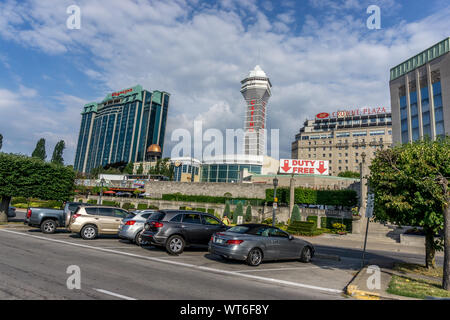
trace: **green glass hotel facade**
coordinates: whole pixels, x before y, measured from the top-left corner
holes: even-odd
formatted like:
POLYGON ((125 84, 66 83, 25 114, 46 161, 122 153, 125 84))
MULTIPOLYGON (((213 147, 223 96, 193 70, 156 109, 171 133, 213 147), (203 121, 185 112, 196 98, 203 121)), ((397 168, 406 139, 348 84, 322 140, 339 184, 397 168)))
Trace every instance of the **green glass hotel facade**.
POLYGON ((450 133, 450 37, 442 41, 391 69, 390 74, 390 88, 393 130, 393 144, 413 142, 428 137, 434 140, 450 133))
POLYGON ((170 94, 163 91, 147 91, 137 84, 137 86, 109 94, 102 102, 86 104, 83 109, 74 165, 75 170, 86 173, 97 167, 120 162, 140 162, 145 161, 146 151, 149 146, 153 144, 159 145, 162 153, 163 151, 167 116, 169 104, 170 94))

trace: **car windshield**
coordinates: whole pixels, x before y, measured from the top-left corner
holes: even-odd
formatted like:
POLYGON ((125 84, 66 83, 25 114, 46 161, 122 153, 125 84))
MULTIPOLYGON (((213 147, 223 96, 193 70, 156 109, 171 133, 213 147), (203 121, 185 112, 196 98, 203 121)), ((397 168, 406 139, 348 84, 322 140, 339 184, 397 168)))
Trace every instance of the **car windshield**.
POLYGON ((249 227, 243 226, 237 226, 233 227, 227 230, 227 232, 239 233, 242 234, 247 233, 250 229, 249 227))

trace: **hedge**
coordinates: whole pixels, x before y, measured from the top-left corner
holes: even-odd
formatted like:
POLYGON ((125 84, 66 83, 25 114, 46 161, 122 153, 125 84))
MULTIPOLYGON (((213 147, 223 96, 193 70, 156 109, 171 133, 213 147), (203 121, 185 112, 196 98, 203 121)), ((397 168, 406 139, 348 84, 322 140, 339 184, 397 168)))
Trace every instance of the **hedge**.
POLYGON ((127 210, 131 209, 135 209, 135 208, 134 204, 126 202, 126 204, 125 202, 122 206, 123 209, 127 210))
POLYGON ((321 217, 321 227, 329 229, 333 229, 333 226, 331 226, 335 223, 343 223, 346 227, 346 231, 351 233, 352 231, 352 219, 348 219, 344 218, 344 219, 339 218, 327 217, 321 217))
POLYGON ((207 209, 207 213, 212 214, 210 215, 215 215, 215 209, 209 208, 211 209, 207 209))
MULTIPOLYGON (((352 190, 317 190, 305 188, 295 188, 295 203, 317 205, 330 205, 352 207, 358 203, 358 199, 356 191, 352 190)), ((277 188, 277 194, 278 202, 289 204, 290 200, 290 188, 277 188)), ((274 189, 266 189, 266 202, 273 203, 273 197, 274 189)))
POLYGON ((90 199, 86 202, 89 204, 97 204, 97 200, 93 199, 90 199))
POLYGON ((148 207, 147 205, 142 203, 138 203, 137 208, 139 210, 144 210, 148 208, 148 207))
POLYGON ((315 224, 316 229, 318 225, 318 217, 316 216, 308 216, 307 219, 307 221, 312 222, 316 223, 315 224))
POLYGON ((306 221, 308 222, 302 221, 292 221, 288 228, 288 232, 292 233, 305 232, 312 232, 316 230, 316 224, 313 222, 306 221))
POLYGON ((206 208, 195 208, 195 211, 206 213, 206 208))
POLYGON ((192 202, 215 203, 226 203, 227 200, 233 204, 240 201, 246 204, 257 205, 262 205, 265 201, 265 199, 240 197, 234 199, 230 199, 227 197, 221 197, 201 195, 185 195, 176 193, 176 194, 162 194, 162 200, 171 201, 183 201, 192 202))
POLYGON ((120 204, 117 202, 109 200, 104 200, 102 204, 107 206, 111 206, 120 207, 120 204))

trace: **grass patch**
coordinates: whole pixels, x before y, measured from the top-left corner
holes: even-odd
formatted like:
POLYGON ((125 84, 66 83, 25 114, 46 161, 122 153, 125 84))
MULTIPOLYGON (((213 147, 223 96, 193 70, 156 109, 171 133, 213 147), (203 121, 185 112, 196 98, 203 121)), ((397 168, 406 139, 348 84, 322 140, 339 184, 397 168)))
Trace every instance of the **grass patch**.
POLYGON ((450 297, 450 292, 445 290, 441 288, 441 283, 428 280, 413 279, 406 277, 394 275, 391 280, 388 287, 387 291, 388 293, 402 296, 415 298, 424 299, 428 296, 439 297, 447 298, 450 297))
POLYGON ((429 269, 422 265, 417 264, 403 263, 396 263, 394 267, 394 270, 405 274, 408 273, 416 274, 429 277, 434 277, 442 279, 443 275, 443 268, 441 267, 431 268, 429 269))

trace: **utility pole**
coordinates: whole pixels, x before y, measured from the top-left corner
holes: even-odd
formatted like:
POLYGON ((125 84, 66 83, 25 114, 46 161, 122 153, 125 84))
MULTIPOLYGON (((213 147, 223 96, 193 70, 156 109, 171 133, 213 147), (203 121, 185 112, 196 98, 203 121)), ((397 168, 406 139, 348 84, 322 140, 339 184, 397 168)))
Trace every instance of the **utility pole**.
POLYGON ((276 218, 275 218, 277 206, 277 204, 276 189, 278 185, 278 180, 276 176, 275 177, 273 180, 274 190, 274 194, 273 211, 272 222, 272 226, 275 227, 275 222, 276 218))

